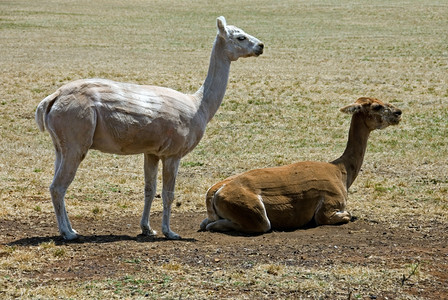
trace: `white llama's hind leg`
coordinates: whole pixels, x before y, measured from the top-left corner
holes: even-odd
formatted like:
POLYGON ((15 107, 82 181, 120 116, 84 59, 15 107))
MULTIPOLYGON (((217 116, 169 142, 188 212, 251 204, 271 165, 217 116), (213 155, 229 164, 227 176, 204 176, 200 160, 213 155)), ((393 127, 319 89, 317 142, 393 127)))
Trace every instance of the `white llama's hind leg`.
POLYGON ((54 173, 56 174, 61 165, 62 157, 61 150, 57 147, 55 147, 55 158, 54 169, 54 173))
POLYGON ((53 181, 50 187, 50 192, 52 199, 53 205, 57 219, 59 231, 63 238, 67 240, 72 240, 78 237, 76 231, 72 229, 66 210, 65 203, 65 195, 68 188, 75 176, 78 167, 82 160, 83 156, 77 155, 66 155, 66 156, 56 153, 56 163, 55 165, 56 169, 53 181))
POLYGON ((157 233, 155 230, 151 229, 150 222, 150 213, 151 207, 154 197, 156 193, 157 181, 158 166, 159 158, 153 155, 145 155, 144 163, 145 185, 145 201, 143 213, 140 224, 143 235, 152 236, 156 235, 157 233))

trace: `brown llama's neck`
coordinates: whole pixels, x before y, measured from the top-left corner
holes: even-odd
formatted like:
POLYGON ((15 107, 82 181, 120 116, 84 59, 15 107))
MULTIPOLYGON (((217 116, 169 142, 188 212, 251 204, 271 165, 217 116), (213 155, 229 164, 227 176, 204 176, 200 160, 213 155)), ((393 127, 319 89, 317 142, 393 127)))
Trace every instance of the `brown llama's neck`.
POLYGON ((371 131, 365 123, 364 119, 365 119, 362 113, 357 113, 352 116, 347 145, 345 150, 341 157, 331 162, 334 164, 339 165, 345 169, 347 173, 347 180, 346 185, 347 189, 350 187, 356 178, 361 168, 366 150, 368 138, 371 131))

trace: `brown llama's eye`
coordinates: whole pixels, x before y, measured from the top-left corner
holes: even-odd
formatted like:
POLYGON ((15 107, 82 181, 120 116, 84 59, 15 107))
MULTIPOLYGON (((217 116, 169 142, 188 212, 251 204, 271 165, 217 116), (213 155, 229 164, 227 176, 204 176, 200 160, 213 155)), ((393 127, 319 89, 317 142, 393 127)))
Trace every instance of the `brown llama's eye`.
POLYGON ((382 106, 378 104, 374 104, 373 106, 372 104, 372 110, 376 111, 380 111, 383 107, 382 106))

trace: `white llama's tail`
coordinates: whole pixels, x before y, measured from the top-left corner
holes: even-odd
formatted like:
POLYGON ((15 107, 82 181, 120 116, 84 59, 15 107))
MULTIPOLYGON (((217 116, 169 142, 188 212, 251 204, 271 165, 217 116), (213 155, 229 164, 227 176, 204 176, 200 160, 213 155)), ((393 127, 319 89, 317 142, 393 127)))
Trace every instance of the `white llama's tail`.
POLYGON ((59 90, 54 93, 48 96, 40 102, 38 106, 37 107, 35 114, 35 120, 37 124, 40 131, 45 131, 46 125, 46 121, 45 123, 46 116, 50 110, 55 101, 59 95, 60 94, 59 90))

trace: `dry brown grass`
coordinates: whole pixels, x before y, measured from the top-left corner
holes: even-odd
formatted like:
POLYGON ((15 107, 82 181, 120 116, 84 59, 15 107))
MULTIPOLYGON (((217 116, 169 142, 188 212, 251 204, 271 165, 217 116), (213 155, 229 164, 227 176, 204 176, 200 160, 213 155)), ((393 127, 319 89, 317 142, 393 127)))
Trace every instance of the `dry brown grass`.
MULTIPOLYGON (((232 65, 228 88, 223 104, 207 129, 206 134, 197 148, 183 159, 178 179, 175 212, 204 211, 204 194, 210 185, 232 174, 254 168, 286 164, 301 160, 330 160, 340 155, 345 146, 349 119, 337 110, 361 96, 376 97, 404 109, 403 121, 399 126, 372 133, 362 172, 351 189, 349 208, 358 218, 375 219, 393 225, 404 219, 415 225, 422 221, 448 223, 448 42, 446 33, 448 26, 448 5, 443 1, 356 1, 249 1, 243 5, 238 1, 211 2, 207 1, 70 1, 0 1, 0 220, 26 219, 44 215, 54 219, 48 188, 52 179, 54 156, 50 136, 39 133, 34 121, 34 111, 39 101, 63 84, 78 78, 101 77, 122 81, 168 86, 185 92, 194 92, 204 81, 215 30, 215 18, 220 15, 265 42, 266 50, 262 57, 240 60, 232 65)), ((141 156, 117 156, 90 151, 67 194, 68 213, 74 219, 88 216, 110 222, 119 214, 140 215, 142 208, 143 173, 141 156)), ((69 249, 49 244, 29 250, 2 245, 0 249, 0 296, 13 297, 43 298, 60 296, 66 298, 126 296, 133 285, 140 289, 154 281, 141 282, 138 273, 125 278, 96 282, 74 282, 62 290, 56 283, 22 275, 32 271, 44 272, 46 260, 57 260, 72 254, 69 249)), ((237 286, 239 282, 256 286, 270 282, 278 289, 289 290, 292 277, 310 275, 311 296, 319 298, 323 291, 330 291, 340 279, 335 271, 311 270, 307 273, 283 266, 259 265, 263 270, 250 270, 264 277, 259 279, 231 270, 222 270, 227 281, 237 286)), ((196 276, 205 270, 192 270, 181 264, 170 264, 157 269, 147 277, 155 281, 166 281, 171 288, 180 288, 190 281, 186 296, 205 298, 211 290, 202 288, 196 276), (177 282, 174 275, 180 272, 185 280, 177 282)), ((387 281, 390 276, 381 272, 403 273, 403 269, 381 270, 358 266, 339 271, 362 287, 370 281, 387 281)), ((161 211, 161 201, 155 201, 153 211, 161 211)), ((8 228, 0 228, 0 237, 5 237, 8 228)), ((154 298, 162 292, 154 289, 154 298)))

